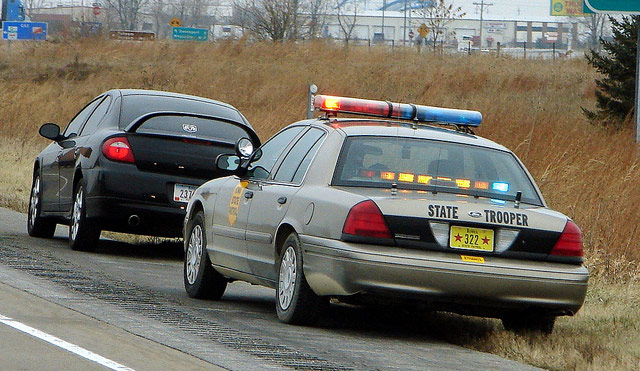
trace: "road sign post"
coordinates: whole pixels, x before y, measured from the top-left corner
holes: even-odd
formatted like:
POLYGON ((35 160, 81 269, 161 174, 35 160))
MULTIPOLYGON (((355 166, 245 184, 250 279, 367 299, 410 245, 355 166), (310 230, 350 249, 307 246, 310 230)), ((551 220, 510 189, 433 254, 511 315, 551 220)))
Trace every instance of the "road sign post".
MULTIPOLYGON (((640 15, 640 1, 618 0, 584 0, 583 8, 585 13, 625 14, 628 15, 640 15)), ((636 58, 636 77, 635 100, 635 106, 634 110, 635 116, 635 142, 640 143, 640 24, 639 22, 637 31, 636 58)))

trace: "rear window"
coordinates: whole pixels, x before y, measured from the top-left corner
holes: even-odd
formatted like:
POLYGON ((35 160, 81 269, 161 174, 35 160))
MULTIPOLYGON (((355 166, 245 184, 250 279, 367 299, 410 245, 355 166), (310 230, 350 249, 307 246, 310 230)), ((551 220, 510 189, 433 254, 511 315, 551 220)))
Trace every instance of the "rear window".
POLYGON ((334 175, 333 184, 343 186, 374 187, 390 187, 394 183, 400 188, 466 194, 502 200, 514 200, 517 192, 522 192, 522 201, 531 204, 542 205, 541 201, 532 182, 514 155, 508 152, 481 147, 422 139, 389 137, 355 136, 346 139, 334 175))
POLYGON ((136 132, 142 134, 159 134, 175 136, 197 137, 197 138, 229 143, 235 143, 239 138, 244 137, 251 138, 247 131, 241 127, 227 122, 212 119, 179 115, 169 115, 155 116, 143 122, 136 132))
POLYGON ((231 108, 211 103, 204 102, 192 99, 157 95, 127 95, 123 97, 121 110, 120 127, 124 128, 130 124, 133 120, 147 113, 161 111, 169 111, 186 112, 202 114, 219 117, 223 119, 240 122, 244 122, 239 112, 231 108))

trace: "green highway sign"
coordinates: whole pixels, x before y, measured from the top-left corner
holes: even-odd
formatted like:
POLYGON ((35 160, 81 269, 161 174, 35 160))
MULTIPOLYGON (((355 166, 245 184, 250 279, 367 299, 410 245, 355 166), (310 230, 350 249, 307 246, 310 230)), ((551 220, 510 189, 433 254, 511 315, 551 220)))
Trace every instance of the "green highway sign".
POLYGON ((172 27, 172 39, 176 40, 199 41, 208 41, 208 29, 199 28, 179 27, 172 27))
POLYGON ((613 13, 636 14, 640 14, 640 1, 635 0, 584 0, 583 7, 584 13, 613 13))

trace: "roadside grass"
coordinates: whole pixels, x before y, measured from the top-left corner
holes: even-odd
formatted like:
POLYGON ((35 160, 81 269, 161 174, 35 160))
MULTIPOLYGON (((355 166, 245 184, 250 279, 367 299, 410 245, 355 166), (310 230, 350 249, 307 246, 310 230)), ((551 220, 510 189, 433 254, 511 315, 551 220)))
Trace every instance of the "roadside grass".
POLYGON ((521 60, 484 55, 472 56, 460 55, 442 56, 397 49, 393 54, 386 48, 343 48, 324 43, 292 44, 251 44, 244 41, 212 43, 134 43, 93 40, 55 43, 13 44, 10 51, 0 42, 0 162, 0 206, 26 212, 30 188, 33 157, 49 143, 36 133, 43 122, 65 123, 95 95, 112 88, 138 88, 167 90, 212 98, 231 103, 243 112, 264 140, 284 126, 304 117, 307 83, 317 83, 321 93, 480 110, 485 118, 477 133, 513 149, 532 173, 550 206, 572 217, 583 230, 586 264, 593 276, 585 306, 574 318, 559 318, 552 336, 510 334, 496 321, 444 315, 446 326, 436 326, 438 335, 452 342, 551 369, 638 369, 640 356, 640 329, 638 250, 640 211, 640 160, 631 129, 611 133, 587 122, 580 107, 593 109, 596 73, 582 60, 521 60))

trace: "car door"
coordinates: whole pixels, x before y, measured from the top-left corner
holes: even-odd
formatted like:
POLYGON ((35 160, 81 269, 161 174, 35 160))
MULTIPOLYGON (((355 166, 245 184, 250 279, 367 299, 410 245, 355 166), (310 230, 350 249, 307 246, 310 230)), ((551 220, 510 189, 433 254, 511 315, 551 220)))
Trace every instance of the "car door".
POLYGON ((247 182, 237 177, 227 178, 216 195, 212 225, 213 237, 208 250, 212 262, 217 265, 237 271, 245 273, 251 273, 246 258, 246 247, 245 232, 249 209, 251 202, 251 197, 247 197, 246 192, 247 182))
POLYGON ((62 157, 66 154, 67 150, 75 145, 73 137, 77 136, 85 121, 98 103, 95 98, 73 117, 62 134, 63 140, 54 143, 46 150, 43 157, 41 166, 42 178, 43 210, 54 211, 60 211, 60 188, 67 185, 60 183, 60 161, 66 161, 62 157))
POLYGON ((284 130, 277 134, 262 146, 259 150, 262 155, 250 165, 248 176, 241 179, 236 177, 230 178, 224 182, 216 197, 212 226, 213 236, 213 249, 208 250, 214 264, 238 271, 247 273, 251 272, 247 262, 247 252, 246 227, 250 209, 255 191, 260 185, 260 181, 268 175, 283 151, 296 136, 302 131, 303 127, 292 127, 284 130))
POLYGON ((253 274, 262 278, 272 281, 276 281, 276 272, 274 265, 276 259, 274 246, 275 232, 283 219, 295 194, 299 189, 304 174, 320 144, 321 140, 325 134, 323 130, 316 128, 311 128, 304 133, 286 153, 286 155, 279 163, 276 171, 266 179, 258 182, 253 191, 253 200, 250 208, 246 234, 248 261, 253 274))
POLYGON ((89 136, 93 132, 107 112, 111 99, 101 96, 90 103, 77 117, 80 125, 77 129, 70 125, 65 132, 65 137, 70 138, 61 142, 62 148, 58 156, 58 166, 60 197, 60 211, 68 211, 71 209, 73 193, 73 178, 77 160, 89 136))
POLYGON ((56 212, 60 210, 59 197, 59 183, 57 161, 57 157, 62 148, 58 142, 53 142, 40 154, 40 173, 41 175, 40 190, 42 197, 42 210, 46 212, 49 211, 56 212))

